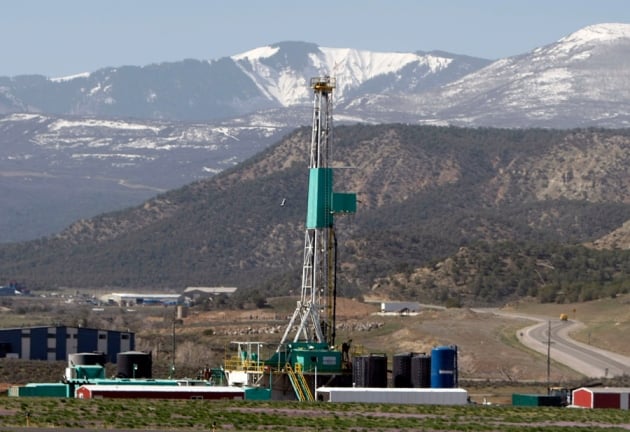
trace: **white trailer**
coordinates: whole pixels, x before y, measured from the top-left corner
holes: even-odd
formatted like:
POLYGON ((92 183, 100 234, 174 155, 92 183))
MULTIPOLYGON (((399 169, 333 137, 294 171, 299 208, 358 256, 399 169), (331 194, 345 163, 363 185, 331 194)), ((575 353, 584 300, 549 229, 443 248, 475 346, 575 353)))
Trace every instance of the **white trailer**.
POLYGON ((457 388, 372 388, 347 387, 321 387, 316 390, 316 399, 321 401, 334 402, 386 403, 401 404, 442 405, 464 405, 468 403, 468 393, 465 389, 457 388))

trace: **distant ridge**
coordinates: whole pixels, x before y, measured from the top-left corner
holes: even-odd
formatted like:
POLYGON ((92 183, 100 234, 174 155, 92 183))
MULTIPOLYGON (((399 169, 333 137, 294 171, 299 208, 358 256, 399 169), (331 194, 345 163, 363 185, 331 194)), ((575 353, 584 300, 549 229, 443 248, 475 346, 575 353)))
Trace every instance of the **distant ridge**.
MULTIPOLYGON (((451 299, 459 304, 496 304, 528 295, 543 301, 568 301, 614 295, 623 291, 630 280, 630 251, 615 248, 630 215, 630 179, 626 174, 630 158, 630 130, 579 129, 573 130, 462 128, 394 124, 339 126, 335 127, 335 163, 355 169, 339 170, 335 182, 342 190, 356 191, 360 204, 356 215, 337 219, 340 271, 338 285, 340 295, 351 297, 375 292, 395 298, 442 302, 451 299)), ((246 161, 210 178, 161 194, 133 208, 78 221, 57 235, 36 241, 0 246, 0 275, 25 282, 29 287, 106 287, 166 289, 189 286, 237 286, 246 298, 252 295, 284 295, 300 286, 307 179, 306 156, 311 130, 303 127, 246 161)))
POLYGON ((401 124, 510 128, 626 128, 630 126, 630 67, 625 59, 630 58, 629 24, 605 23, 582 28, 560 40, 516 56, 495 61, 442 52, 388 53, 320 46, 309 42, 285 41, 214 60, 187 60, 141 66, 110 67, 51 80, 42 76, 0 77, 0 174, 6 203, 0 211, 0 242, 27 240, 54 233, 79 219, 141 203, 157 193, 206 178, 239 163, 282 138, 293 129, 311 124, 311 96, 308 82, 315 75, 333 73, 338 78, 333 100, 335 124, 401 124), (127 123, 135 125, 135 130, 122 126, 127 123))

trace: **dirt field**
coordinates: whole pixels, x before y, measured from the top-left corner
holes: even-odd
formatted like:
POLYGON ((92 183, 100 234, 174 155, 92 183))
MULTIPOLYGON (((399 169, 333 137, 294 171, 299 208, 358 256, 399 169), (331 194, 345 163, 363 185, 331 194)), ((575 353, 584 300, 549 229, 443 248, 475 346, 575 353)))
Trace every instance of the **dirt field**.
MULTIPOLYGON (((376 314, 378 306, 340 298, 337 307, 337 344, 352 339, 352 345, 360 353, 387 353, 391 367, 394 354, 408 352, 429 353, 433 347, 443 345, 458 345, 459 380, 468 384, 474 402, 508 403, 515 388, 521 388, 523 392, 546 392, 547 364, 546 357, 525 348, 517 342, 516 331, 533 323, 529 321, 504 318, 486 313, 477 313, 469 309, 425 310, 414 316, 381 316, 376 314)), ((228 339, 243 341, 247 340, 268 341, 274 350, 286 327, 290 313, 288 304, 283 310, 227 311, 201 313, 186 318, 185 328, 191 329, 199 325, 212 327, 215 331, 215 338, 229 344, 228 339)), ((569 383, 581 378, 578 373, 552 362, 551 381, 555 384, 569 383)))
MULTIPOLYGON (((443 345, 456 345, 458 349, 459 380, 469 391, 474 402, 508 403, 512 392, 532 392, 541 393, 546 391, 547 366, 546 356, 531 351, 519 344, 516 337, 517 331, 531 324, 528 320, 512 319, 466 309, 425 309, 415 316, 381 316, 376 313, 379 306, 341 298, 337 304, 337 326, 336 345, 351 339, 353 348, 358 354, 383 353, 388 355, 391 367, 394 354, 406 352, 429 353, 433 347, 443 345)), ((204 312, 191 310, 175 328, 177 343, 177 376, 194 377, 200 365, 220 366, 227 356, 234 353, 234 341, 258 341, 265 344, 267 352, 261 352, 261 357, 270 354, 280 341, 295 307, 296 298, 269 299, 270 307, 256 310, 227 310, 204 312)), ((562 313, 568 313, 587 324, 587 328, 575 337, 584 341, 590 338, 592 345, 606 344, 607 348, 625 354, 629 354, 625 336, 628 332, 630 295, 575 305, 544 305, 524 303, 507 306, 505 310, 555 317, 562 313)), ((168 377, 171 362, 170 351, 172 333, 171 316, 165 310, 156 308, 154 314, 146 310, 137 321, 142 326, 136 332, 136 348, 154 353, 154 377, 168 377)), ((37 371, 0 360, 0 380, 10 384, 19 384, 38 375, 37 371), (19 381, 11 381, 20 376, 19 381)), ((559 364, 551 363, 551 385, 570 385, 581 382, 581 376, 559 364)), ((43 379, 35 381, 55 381, 63 374, 64 362, 52 368, 48 366, 43 379)), ((141 310, 125 316, 137 316, 141 310)))

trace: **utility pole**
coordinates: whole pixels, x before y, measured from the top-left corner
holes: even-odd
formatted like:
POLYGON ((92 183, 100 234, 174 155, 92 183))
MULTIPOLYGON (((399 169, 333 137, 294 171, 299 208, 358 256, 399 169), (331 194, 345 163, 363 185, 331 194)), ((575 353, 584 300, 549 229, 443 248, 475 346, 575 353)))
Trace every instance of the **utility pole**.
POLYGON ((175 358, 176 346, 175 329, 176 324, 182 324, 184 320, 178 319, 173 319, 172 322, 172 350, 171 365, 170 378, 174 378, 175 374, 175 358))
POLYGON ((548 331, 547 352, 547 383, 548 395, 550 392, 551 387, 550 384, 551 361, 550 353, 551 347, 551 320, 549 320, 548 323, 548 331))

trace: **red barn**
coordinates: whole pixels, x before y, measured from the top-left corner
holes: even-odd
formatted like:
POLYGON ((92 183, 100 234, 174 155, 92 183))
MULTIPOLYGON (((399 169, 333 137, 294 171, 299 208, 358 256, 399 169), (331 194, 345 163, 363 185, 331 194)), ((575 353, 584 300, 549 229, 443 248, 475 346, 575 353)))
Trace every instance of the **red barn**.
POLYGON ((630 388, 608 387, 597 387, 593 388, 584 387, 573 390, 571 403, 575 406, 585 408, 600 408, 629 409, 630 392, 630 388))

